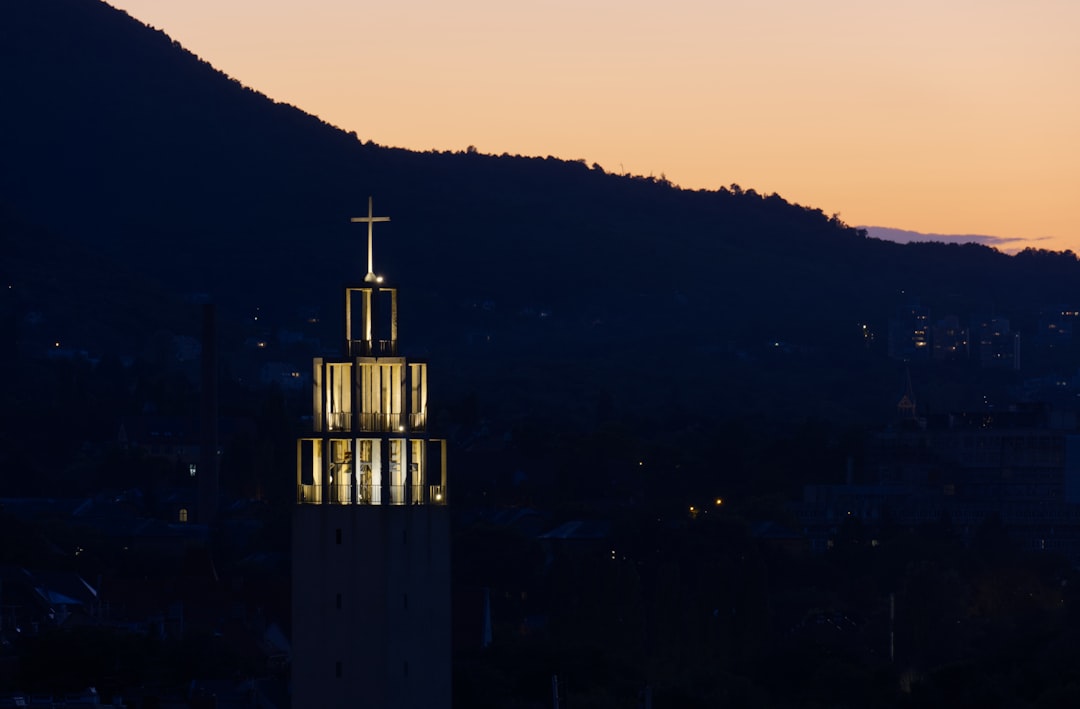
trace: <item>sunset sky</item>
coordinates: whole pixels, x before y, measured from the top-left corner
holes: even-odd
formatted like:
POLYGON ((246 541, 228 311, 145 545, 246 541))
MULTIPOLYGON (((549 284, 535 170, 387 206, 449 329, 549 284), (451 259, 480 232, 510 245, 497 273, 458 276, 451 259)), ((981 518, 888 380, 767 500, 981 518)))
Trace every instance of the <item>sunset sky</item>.
POLYGON ((549 0, 545 2, 490 0, 372 2, 355 0, 117 0, 111 4, 159 30, 242 83, 382 145, 422 150, 461 150, 472 144, 482 152, 580 158, 610 171, 660 176, 686 188, 715 188, 733 183, 837 214, 846 222, 941 234, 976 234, 1023 240, 1000 243, 1008 251, 1024 245, 1080 251, 1080 4, 1074 0, 910 0, 890 3, 856 0, 549 0))

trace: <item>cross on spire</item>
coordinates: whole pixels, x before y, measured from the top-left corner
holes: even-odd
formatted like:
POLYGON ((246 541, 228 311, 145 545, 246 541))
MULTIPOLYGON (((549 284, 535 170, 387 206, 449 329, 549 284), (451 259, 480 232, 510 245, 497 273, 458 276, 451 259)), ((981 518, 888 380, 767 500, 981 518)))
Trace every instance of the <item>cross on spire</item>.
POLYGON ((349 220, 353 223, 366 223, 368 228, 367 250, 368 258, 368 268, 367 273, 364 278, 365 282, 376 282, 380 280, 375 274, 373 270, 373 224, 376 222, 390 222, 390 217, 377 217, 373 216, 373 201, 371 196, 369 196, 368 205, 368 213, 366 217, 353 217, 349 220))

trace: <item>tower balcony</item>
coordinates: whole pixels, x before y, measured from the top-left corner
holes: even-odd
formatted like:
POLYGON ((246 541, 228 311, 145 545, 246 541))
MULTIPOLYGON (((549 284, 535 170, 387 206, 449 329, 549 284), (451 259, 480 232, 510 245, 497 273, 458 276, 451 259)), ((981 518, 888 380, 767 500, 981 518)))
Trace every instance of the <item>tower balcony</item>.
POLYGON ((326 486, 322 485, 298 484, 296 500, 298 504, 361 505, 433 505, 442 506, 447 504, 445 487, 440 485, 390 485, 385 487, 386 492, 379 486, 368 484, 333 484, 326 486))
POLYGON ((405 415, 398 413, 374 413, 362 412, 360 415, 360 430, 367 432, 396 432, 404 430, 405 415))
POLYGON ((352 339, 348 341, 348 352, 350 357, 391 356, 398 356, 397 340, 392 339, 364 340, 352 339))
POLYGON ((327 413, 327 431, 350 431, 352 427, 352 412, 348 411, 332 412, 327 413))

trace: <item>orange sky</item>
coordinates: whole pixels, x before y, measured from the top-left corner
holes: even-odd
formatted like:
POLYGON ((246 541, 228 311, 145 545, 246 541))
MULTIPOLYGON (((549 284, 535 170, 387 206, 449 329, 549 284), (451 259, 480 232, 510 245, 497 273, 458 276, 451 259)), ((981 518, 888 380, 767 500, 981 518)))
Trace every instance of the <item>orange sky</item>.
POLYGON ((1022 238, 1039 247, 1080 250, 1080 2, 1071 0, 912 0, 890 3, 856 0, 545 0, 384 1, 344 0, 116 0, 113 5, 169 35, 222 71, 278 101, 288 102, 378 144, 416 149, 461 150, 472 144, 482 152, 582 158, 609 171, 661 175, 686 188, 713 188, 734 183, 839 214, 849 224, 885 226, 941 234, 980 234, 1022 238))

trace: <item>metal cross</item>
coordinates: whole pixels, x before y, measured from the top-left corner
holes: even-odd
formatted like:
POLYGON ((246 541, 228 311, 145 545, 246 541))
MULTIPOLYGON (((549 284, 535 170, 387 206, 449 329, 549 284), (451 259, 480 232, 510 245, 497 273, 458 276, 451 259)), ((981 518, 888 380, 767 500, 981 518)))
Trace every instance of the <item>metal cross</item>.
POLYGON ((368 271, 364 278, 365 282, 376 282, 379 280, 373 270, 373 224, 376 222, 390 222, 390 217, 377 217, 373 216, 373 204, 372 197, 369 196, 368 205, 368 215, 365 217, 354 217, 349 220, 354 223, 367 223, 368 229, 367 254, 368 252, 368 271))

